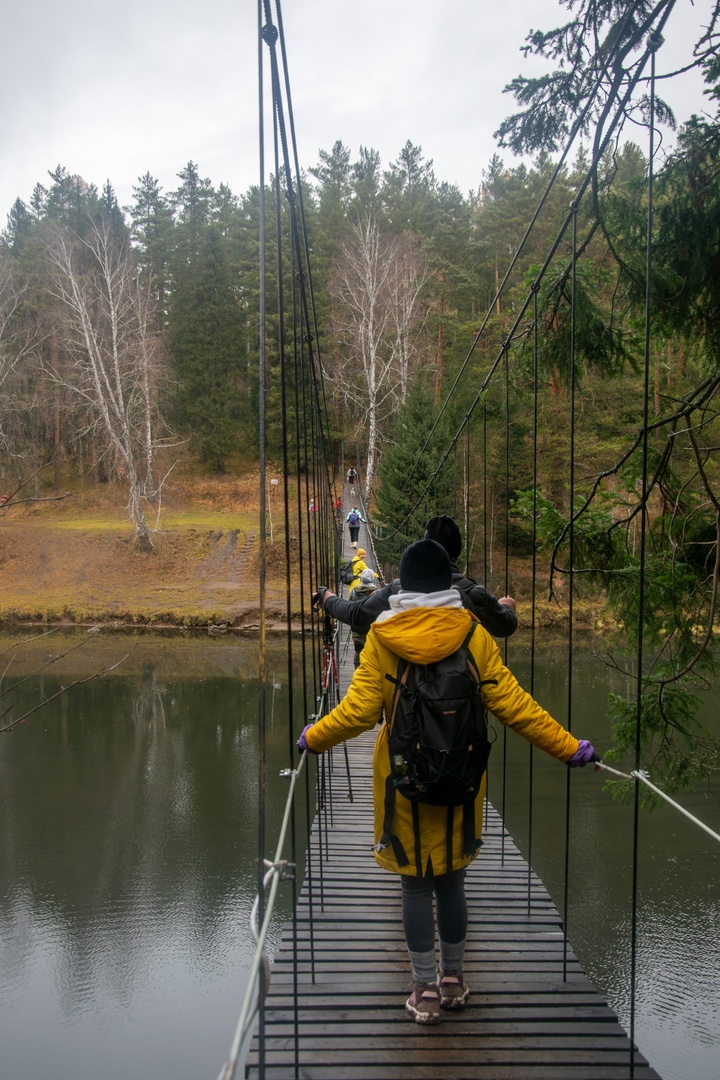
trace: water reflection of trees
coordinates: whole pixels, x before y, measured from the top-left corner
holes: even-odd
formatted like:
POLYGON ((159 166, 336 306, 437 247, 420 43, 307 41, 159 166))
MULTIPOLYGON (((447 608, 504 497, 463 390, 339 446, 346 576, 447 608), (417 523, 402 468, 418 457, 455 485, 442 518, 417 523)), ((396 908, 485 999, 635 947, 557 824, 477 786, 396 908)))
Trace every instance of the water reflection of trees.
MULTIPOLYGON (((7 739, 0 749, 0 774, 5 806, 0 827, 2 866, 0 870, 3 968, 19 973, 31 954, 40 925, 58 948, 55 975, 64 998, 99 979, 110 980, 114 994, 122 998, 133 982, 147 975, 159 948, 168 949, 178 960, 202 953, 210 964, 248 934, 245 914, 255 893, 259 794, 258 693, 256 677, 191 679, 159 677, 152 663, 138 677, 100 679, 72 690, 7 739)), ((285 675, 271 677, 274 723, 267 725, 267 835, 271 844, 277 835, 288 786, 278 773, 287 763, 288 687, 285 675)), ((48 676, 23 691, 26 701, 49 691, 48 676)))

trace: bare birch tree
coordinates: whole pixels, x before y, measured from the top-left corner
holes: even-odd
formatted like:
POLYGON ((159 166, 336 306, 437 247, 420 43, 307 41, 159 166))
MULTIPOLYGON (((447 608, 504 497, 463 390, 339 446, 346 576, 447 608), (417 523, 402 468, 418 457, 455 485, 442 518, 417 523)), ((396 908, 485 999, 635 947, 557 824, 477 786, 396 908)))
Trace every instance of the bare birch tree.
POLYGON ((364 494, 367 501, 376 474, 381 426, 406 393, 414 352, 410 333, 418 322, 419 299, 427 277, 427 268, 408 240, 383 237, 374 218, 370 217, 352 227, 352 241, 345 245, 332 284, 336 332, 343 354, 341 365, 341 383, 351 408, 360 419, 367 442, 367 454, 364 494))
POLYGON ((79 397, 87 408, 88 428, 100 431, 128 482, 128 512, 135 526, 137 545, 144 551, 153 548, 144 510, 144 499, 155 497, 154 467, 155 431, 158 423, 157 394, 160 341, 151 328, 156 325, 149 296, 141 284, 132 255, 125 243, 118 241, 108 221, 92 222, 85 238, 66 230, 53 230, 47 250, 53 269, 53 290, 64 311, 64 349, 71 359, 62 373, 55 367, 50 374, 79 397))

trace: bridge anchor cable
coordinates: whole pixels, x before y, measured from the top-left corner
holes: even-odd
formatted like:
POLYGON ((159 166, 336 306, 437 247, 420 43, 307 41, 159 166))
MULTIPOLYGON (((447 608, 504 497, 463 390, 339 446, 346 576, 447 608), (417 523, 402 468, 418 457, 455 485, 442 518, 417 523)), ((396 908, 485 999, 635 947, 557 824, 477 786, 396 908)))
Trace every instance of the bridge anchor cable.
POLYGON ((602 762, 596 762, 596 770, 606 771, 622 779, 640 781, 653 791, 653 792, 703 830, 714 839, 720 842, 720 834, 717 833, 651 782, 646 771, 637 769, 628 774, 613 768, 602 762))

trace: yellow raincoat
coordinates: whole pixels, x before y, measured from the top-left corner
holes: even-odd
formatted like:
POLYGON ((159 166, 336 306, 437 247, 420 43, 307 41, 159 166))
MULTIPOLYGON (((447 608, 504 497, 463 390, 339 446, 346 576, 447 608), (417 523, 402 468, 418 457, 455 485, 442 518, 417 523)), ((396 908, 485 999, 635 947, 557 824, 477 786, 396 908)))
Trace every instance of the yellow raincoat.
MULTIPOLYGON (((390 715, 395 687, 384 675, 397 673, 398 656, 419 664, 437 662, 461 647, 474 620, 468 609, 451 607, 415 607, 376 622, 370 629, 350 687, 340 704, 306 732, 307 747, 318 753, 372 728, 384 715, 390 715)), ((387 725, 383 724, 376 740, 373 765, 375 856, 381 866, 394 872, 414 875, 431 873, 438 875, 467 866, 477 854, 463 854, 463 808, 453 808, 451 865, 448 865, 448 807, 414 803, 400 795, 396 795, 392 832, 409 859, 403 866, 398 860, 395 846, 380 847, 384 824, 386 783, 390 770, 387 725), (417 828, 413 824, 413 805, 417 810, 417 828)), ((524 738, 564 763, 578 750, 578 740, 558 724, 519 684, 502 662, 497 644, 478 622, 469 646, 483 680, 496 680, 496 685, 483 685, 483 699, 488 710, 524 738)), ((485 784, 484 780, 475 803, 475 836, 479 845, 482 829, 482 813, 485 784)))

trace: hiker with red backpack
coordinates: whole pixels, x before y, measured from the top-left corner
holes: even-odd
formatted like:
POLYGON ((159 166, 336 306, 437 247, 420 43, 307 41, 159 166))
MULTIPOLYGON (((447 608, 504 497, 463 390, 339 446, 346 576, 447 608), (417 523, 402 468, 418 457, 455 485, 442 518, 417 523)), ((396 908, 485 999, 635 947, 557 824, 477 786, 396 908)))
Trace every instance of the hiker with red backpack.
POLYGON ((484 771, 489 745, 484 727, 484 708, 531 743, 573 768, 598 759, 591 744, 567 732, 519 684, 502 662, 496 642, 463 604, 458 590, 454 588, 450 556, 438 542, 426 538, 407 547, 400 562, 400 589, 371 626, 347 694, 331 712, 303 729, 297 744, 301 752, 320 753, 375 726, 385 716, 377 738, 373 760, 375 858, 382 867, 400 875, 402 887, 402 918, 412 970, 413 989, 404 1006, 418 1025, 438 1023, 441 1009, 463 1009, 470 993, 463 971, 468 919, 464 880, 467 866, 476 858, 481 842, 483 801, 486 784, 484 771), (397 727, 413 718, 422 737, 408 728, 399 739, 397 727), (432 898, 436 905, 440 968, 438 979, 435 948, 436 926, 432 898), (472 741, 450 743, 456 729, 472 741), (451 759, 454 763, 450 774, 443 763, 451 759), (452 712, 453 724, 445 719, 452 712))

